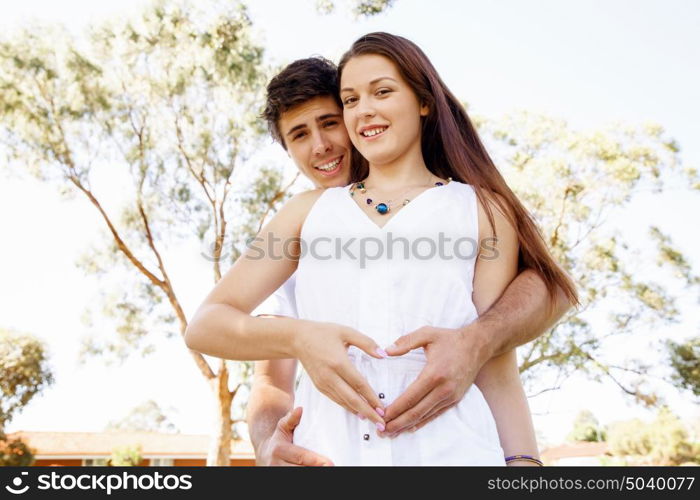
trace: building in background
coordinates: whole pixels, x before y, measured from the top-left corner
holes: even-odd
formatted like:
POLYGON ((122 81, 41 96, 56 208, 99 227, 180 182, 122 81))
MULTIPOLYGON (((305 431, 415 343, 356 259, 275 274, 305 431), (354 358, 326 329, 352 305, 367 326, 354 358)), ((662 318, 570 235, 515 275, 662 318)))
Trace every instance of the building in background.
MULTIPOLYGON (((19 431, 9 436, 23 439, 33 451, 35 456, 35 466, 106 466, 114 450, 120 448, 140 446, 143 459, 139 466, 205 466, 207 454, 211 440, 209 435, 198 435, 170 434, 150 432, 46 432, 19 431)), ((254 450, 250 442, 241 440, 231 442, 230 466, 255 466, 254 450)))
POLYGON ((541 454, 541 459, 545 465, 558 466, 598 466, 602 465, 606 457, 610 457, 608 450, 608 446, 606 442, 574 442, 576 443, 564 444, 545 449, 541 454))

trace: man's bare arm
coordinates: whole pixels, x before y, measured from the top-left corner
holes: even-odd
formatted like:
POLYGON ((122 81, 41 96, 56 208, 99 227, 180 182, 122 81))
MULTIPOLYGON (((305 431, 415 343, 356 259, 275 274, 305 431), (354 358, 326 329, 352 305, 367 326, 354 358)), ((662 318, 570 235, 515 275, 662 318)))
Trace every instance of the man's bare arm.
POLYGON ((561 289, 557 289, 552 307, 550 307, 550 296, 544 281, 534 270, 525 269, 511 282, 496 303, 475 321, 462 329, 470 335, 480 337, 485 351, 484 361, 502 354, 537 338, 553 325, 571 308, 571 304, 561 289))
POLYGON ((247 408, 247 419, 250 437, 255 450, 257 465, 270 466, 276 465, 287 466, 309 466, 332 465, 332 461, 328 458, 293 444, 293 433, 301 418, 303 408, 293 408, 294 384, 297 360, 291 359, 277 359, 279 360, 261 361, 256 363, 253 382, 247 408))
MULTIPOLYGON (((454 355, 457 348, 452 341, 444 343, 442 348, 437 350, 435 341, 432 349, 434 361, 429 360, 424 371, 429 368, 431 382, 413 388, 414 392, 405 392, 386 409, 387 433, 396 433, 412 427, 419 428, 438 416, 449 407, 443 407, 438 411, 419 416, 414 409, 421 400, 421 394, 440 393, 447 399, 461 398, 464 393, 463 388, 471 385, 484 365, 490 360, 537 338, 558 321, 571 306, 562 290, 557 290, 555 303, 550 307, 550 297, 544 281, 535 271, 526 269, 516 276, 496 302, 475 321, 460 329, 463 342, 455 361, 449 362, 438 353, 441 349, 446 356, 454 355), (459 384, 455 384, 454 370, 461 370, 459 384), (409 418, 397 422, 393 421, 410 410, 409 418), (439 386, 446 387, 441 392, 439 386)), ((386 348, 390 355, 399 355, 424 345, 428 340, 425 335, 416 336, 415 332, 397 339, 398 348, 386 348)))
POLYGON ((250 437, 257 457, 261 456, 261 446, 271 437, 277 426, 279 420, 292 409, 293 401, 293 382, 296 369, 296 360, 290 359, 262 361, 256 362, 253 380, 247 406, 247 420, 250 437))

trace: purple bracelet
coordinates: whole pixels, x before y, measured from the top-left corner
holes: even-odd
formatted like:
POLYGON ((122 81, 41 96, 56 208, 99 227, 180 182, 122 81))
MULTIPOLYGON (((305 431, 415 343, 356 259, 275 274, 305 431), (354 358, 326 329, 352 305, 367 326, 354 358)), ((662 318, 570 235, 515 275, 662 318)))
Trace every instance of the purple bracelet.
POLYGON ((525 455, 521 454, 522 455, 514 455, 509 457, 505 457, 505 462, 507 463, 511 461, 520 460, 524 460, 532 462, 537 464, 541 466, 543 466, 543 465, 542 461, 534 457, 529 455, 525 455))

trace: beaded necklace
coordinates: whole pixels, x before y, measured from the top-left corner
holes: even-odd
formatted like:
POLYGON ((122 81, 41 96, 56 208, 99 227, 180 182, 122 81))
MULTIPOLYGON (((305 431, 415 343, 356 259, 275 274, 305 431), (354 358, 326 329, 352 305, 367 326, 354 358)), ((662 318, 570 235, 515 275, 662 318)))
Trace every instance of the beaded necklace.
MULTIPOLYGON (((391 199, 384 202, 375 202, 372 198, 368 197, 366 199, 366 204, 374 207, 379 214, 384 215, 390 212, 393 206, 393 203, 391 199)), ((354 196, 356 189, 362 194, 365 194, 368 188, 364 184, 364 180, 353 184, 349 192, 350 196, 354 196)), ((402 198, 404 194, 415 188, 411 187, 404 191, 397 197, 398 199, 402 198)), ((410 199, 404 197, 402 204, 403 207, 410 202, 410 199)), ((440 181, 434 183, 435 186, 441 186, 445 184, 440 181)), ((450 177, 447 180, 448 183, 453 179, 450 177)))

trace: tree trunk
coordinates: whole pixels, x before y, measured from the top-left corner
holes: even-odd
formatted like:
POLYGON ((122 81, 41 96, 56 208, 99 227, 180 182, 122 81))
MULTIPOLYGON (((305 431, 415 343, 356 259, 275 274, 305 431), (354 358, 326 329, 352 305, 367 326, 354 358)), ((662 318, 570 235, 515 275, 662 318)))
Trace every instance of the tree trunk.
POLYGON ((215 378, 210 379, 213 395, 215 400, 216 414, 215 426, 207 459, 207 466, 230 466, 231 461, 230 457, 231 453, 232 437, 232 418, 231 411, 233 395, 228 386, 229 378, 229 374, 225 360, 219 360, 219 369, 215 378))

